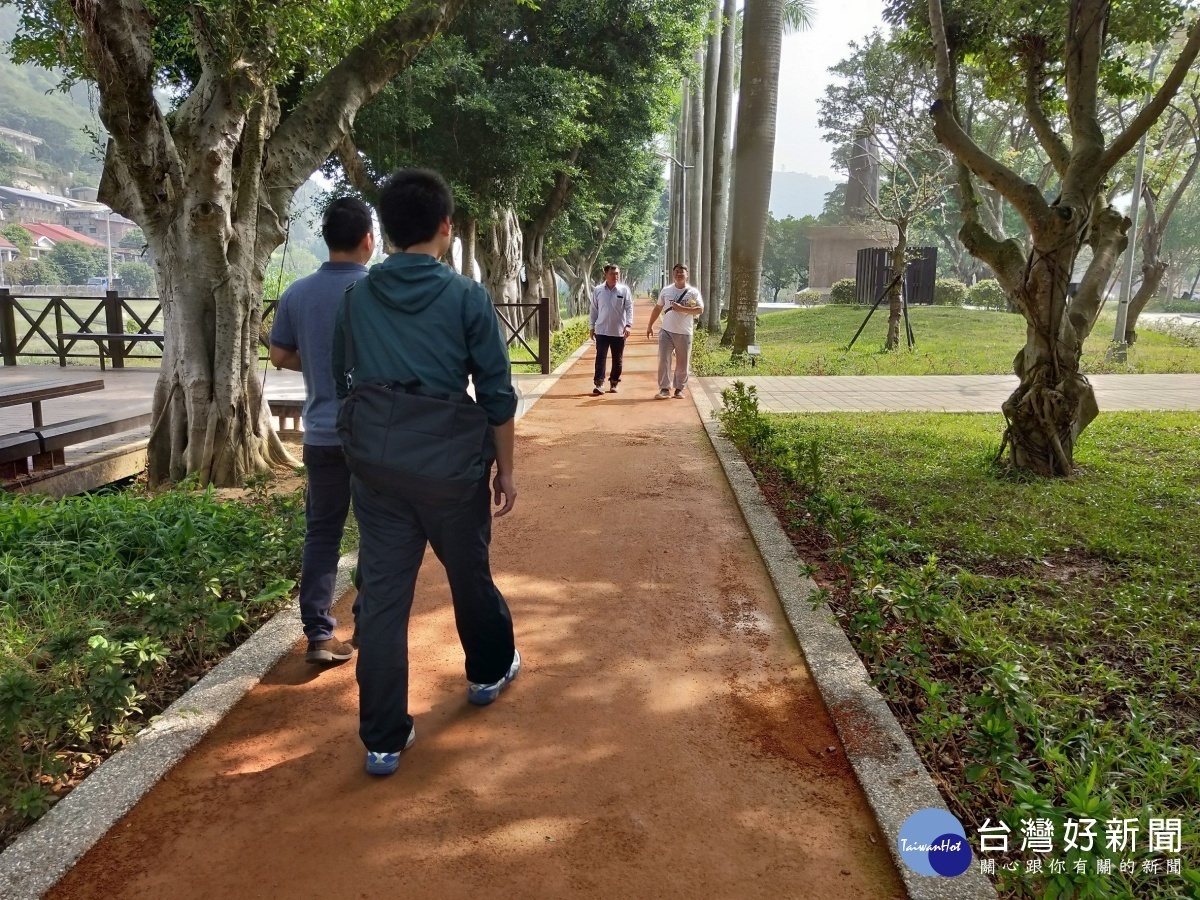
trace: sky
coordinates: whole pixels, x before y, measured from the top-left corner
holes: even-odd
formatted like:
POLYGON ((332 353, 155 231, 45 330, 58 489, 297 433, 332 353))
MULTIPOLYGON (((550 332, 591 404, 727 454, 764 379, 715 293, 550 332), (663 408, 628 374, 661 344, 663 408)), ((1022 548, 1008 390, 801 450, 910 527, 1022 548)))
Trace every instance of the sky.
POLYGON ((783 41, 774 170, 778 171, 801 172, 845 181, 845 176, 832 169, 829 145, 823 141, 818 123, 817 102, 831 78, 827 70, 846 56, 849 42, 864 39, 874 28, 883 26, 883 0, 815 0, 816 14, 813 28, 808 32, 786 36, 783 41))

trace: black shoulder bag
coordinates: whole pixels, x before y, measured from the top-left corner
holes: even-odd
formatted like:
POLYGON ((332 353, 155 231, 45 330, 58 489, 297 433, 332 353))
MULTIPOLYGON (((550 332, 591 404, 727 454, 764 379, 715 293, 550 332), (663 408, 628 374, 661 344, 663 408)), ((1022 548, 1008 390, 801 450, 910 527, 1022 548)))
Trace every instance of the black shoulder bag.
POLYGON ((345 376, 349 394, 342 403, 337 418, 337 429, 351 473, 373 490, 400 495, 411 501, 438 504, 462 503, 471 498, 490 467, 489 449, 495 445, 486 412, 466 393, 434 391, 421 386, 416 378, 402 383, 375 379, 357 383, 353 377, 356 361, 351 310, 352 285, 343 299, 344 319, 345 376))

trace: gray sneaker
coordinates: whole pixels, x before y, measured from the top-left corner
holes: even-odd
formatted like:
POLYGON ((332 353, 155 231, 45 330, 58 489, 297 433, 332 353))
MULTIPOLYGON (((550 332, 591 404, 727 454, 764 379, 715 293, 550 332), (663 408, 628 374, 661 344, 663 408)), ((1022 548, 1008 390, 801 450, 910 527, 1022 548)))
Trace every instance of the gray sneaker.
POLYGON ((519 652, 514 649, 514 657, 509 669, 503 678, 493 684, 486 684, 468 683, 468 701, 472 704, 478 706, 488 705, 495 701, 501 691, 509 685, 517 676, 521 670, 522 662, 519 652))
POLYGON ((668 399, 670 396, 670 389, 661 389, 656 395, 656 399, 668 399))
POLYGON ((683 389, 676 389, 673 395, 675 399, 683 399, 683 389))

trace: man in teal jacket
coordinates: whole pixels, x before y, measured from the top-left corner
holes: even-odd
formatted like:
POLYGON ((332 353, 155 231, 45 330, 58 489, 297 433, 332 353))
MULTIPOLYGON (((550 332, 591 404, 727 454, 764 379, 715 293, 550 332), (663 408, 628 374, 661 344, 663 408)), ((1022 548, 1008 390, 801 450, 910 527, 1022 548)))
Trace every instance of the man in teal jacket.
POLYGON ((509 359, 492 300, 484 287, 439 262, 451 245, 452 192, 440 175, 423 169, 396 172, 380 190, 378 210, 383 230, 393 246, 402 248, 377 265, 349 291, 338 316, 333 345, 333 369, 340 399, 347 395, 343 326, 347 303, 351 303, 355 354, 354 381, 418 381, 424 388, 463 393, 472 381, 476 399, 494 428, 496 474, 490 491, 486 473, 471 499, 459 504, 435 504, 373 489, 354 477, 350 486, 360 532, 359 569, 361 576, 357 676, 360 692, 360 736, 367 749, 367 772, 387 776, 398 769, 400 755, 416 738, 407 706, 408 670, 407 631, 417 576, 428 541, 445 567, 451 590, 457 628, 466 658, 469 703, 489 705, 520 671, 510 612, 490 573, 491 499, 498 506, 497 517, 511 512, 517 496, 513 472, 514 420, 518 399, 512 385, 509 359))

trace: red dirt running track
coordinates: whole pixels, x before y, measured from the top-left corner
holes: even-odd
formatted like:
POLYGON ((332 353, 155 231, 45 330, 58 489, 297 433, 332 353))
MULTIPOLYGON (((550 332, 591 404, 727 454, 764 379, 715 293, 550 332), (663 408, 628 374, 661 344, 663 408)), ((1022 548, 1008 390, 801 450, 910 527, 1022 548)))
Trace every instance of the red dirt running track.
MULTIPOLYGON (((498 583, 510 604, 526 669, 493 707, 469 707, 444 573, 431 553, 425 562, 411 625, 411 706, 418 740, 392 778, 374 779, 362 772, 353 663, 322 671, 305 663, 301 644, 76 866, 50 895, 56 898, 515 898, 903 898, 902 887, 690 399, 655 401, 655 346, 643 337, 648 308, 641 307, 619 394, 589 397, 593 354, 588 353, 518 425, 517 510, 496 526, 492 557, 498 583)), ((339 605, 342 638, 349 636, 349 602, 339 605)))

